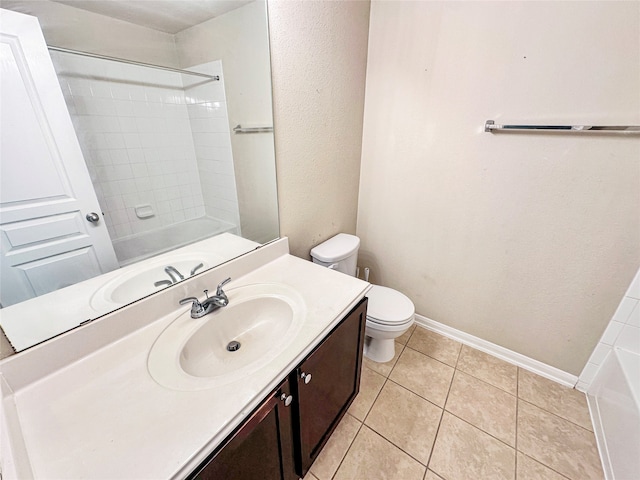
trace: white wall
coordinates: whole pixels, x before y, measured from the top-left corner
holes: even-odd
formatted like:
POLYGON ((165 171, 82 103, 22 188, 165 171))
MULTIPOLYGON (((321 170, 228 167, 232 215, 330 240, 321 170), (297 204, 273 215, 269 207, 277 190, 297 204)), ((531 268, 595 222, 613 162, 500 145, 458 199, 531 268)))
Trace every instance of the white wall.
POLYGON ((311 247, 340 232, 355 233, 364 97, 364 83, 367 60, 367 39, 369 24, 369 2, 358 1, 342 2, 309 2, 269 1, 269 10, 273 79, 274 110, 277 159, 278 193, 281 235, 288 236, 292 254, 308 259, 311 247))
POLYGON ((59 47, 172 67, 178 67, 178 60, 173 35, 87 11, 47 0, 2 0, 1 7, 38 17, 47 45, 59 47), (64 17, 64 22, 59 21, 64 17))
POLYGON ((372 266, 373 280, 403 291, 414 301, 419 314, 576 375, 580 372, 640 263, 640 142, 637 138, 608 135, 492 134, 482 132, 484 121, 553 124, 640 124, 640 30, 639 2, 384 2, 372 2, 357 233, 362 238, 361 265, 372 266))

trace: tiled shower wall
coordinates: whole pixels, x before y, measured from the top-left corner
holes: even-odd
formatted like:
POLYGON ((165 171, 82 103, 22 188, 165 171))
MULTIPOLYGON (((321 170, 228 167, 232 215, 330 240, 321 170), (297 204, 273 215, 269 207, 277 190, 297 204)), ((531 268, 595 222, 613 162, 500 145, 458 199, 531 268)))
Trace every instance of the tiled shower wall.
POLYGON ((212 75, 219 75, 221 80, 217 82, 201 82, 196 77, 184 76, 186 101, 202 188, 202 192, 207 215, 237 225, 237 234, 240 234, 240 220, 233 160, 222 66, 220 61, 209 62, 189 69, 212 75))
POLYGON ((582 391, 586 391, 609 352, 616 346, 640 355, 640 269, 635 277, 623 298, 579 378, 576 388, 582 391))
MULTIPOLYGON (((105 222, 113 240, 148 231, 205 215, 215 216, 216 208, 213 204, 206 208, 203 191, 209 188, 202 185, 194 143, 193 121, 188 108, 191 96, 185 93, 182 74, 61 53, 52 52, 52 56, 65 97, 101 207, 105 214, 105 222), (143 212, 149 205, 153 216, 145 216, 143 212)), ((218 98, 208 99, 213 103, 224 103, 224 89, 217 89, 218 98)))

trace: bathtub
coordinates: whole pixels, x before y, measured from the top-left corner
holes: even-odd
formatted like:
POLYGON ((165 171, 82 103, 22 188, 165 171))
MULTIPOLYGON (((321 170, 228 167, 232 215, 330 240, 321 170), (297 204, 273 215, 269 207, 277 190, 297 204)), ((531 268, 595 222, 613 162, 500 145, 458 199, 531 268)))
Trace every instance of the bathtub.
POLYGON ((235 234, 239 234, 237 227, 230 223, 214 218, 204 216, 146 232, 131 235, 112 241, 113 245, 120 267, 125 266, 150 257, 226 232, 235 234))
POLYGON ((621 480, 640 479, 640 355, 620 348, 616 346, 607 356, 586 393, 588 401, 606 480, 621 480))

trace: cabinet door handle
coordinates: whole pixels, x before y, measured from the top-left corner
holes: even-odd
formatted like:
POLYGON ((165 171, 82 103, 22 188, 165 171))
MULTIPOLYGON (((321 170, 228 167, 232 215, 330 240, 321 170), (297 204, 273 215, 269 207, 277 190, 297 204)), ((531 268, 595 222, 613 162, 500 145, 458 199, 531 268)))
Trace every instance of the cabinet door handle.
POLYGON ((312 378, 312 375, 309 373, 301 372, 300 377, 304 382, 305 384, 309 384, 312 378))
POLYGON ((282 393, 280 396, 280 400, 284 402, 285 407, 286 407, 290 406, 293 400, 293 396, 291 395, 287 395, 286 393, 282 393))

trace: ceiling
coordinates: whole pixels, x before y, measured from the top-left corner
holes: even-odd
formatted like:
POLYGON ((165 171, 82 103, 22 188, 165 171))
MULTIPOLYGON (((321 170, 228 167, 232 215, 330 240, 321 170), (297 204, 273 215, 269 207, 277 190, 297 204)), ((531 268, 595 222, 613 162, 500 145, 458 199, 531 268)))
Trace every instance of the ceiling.
POLYGON ((168 33, 173 34, 240 7, 252 2, 254 0, 101 0, 52 0, 54 2, 89 11, 168 33))

